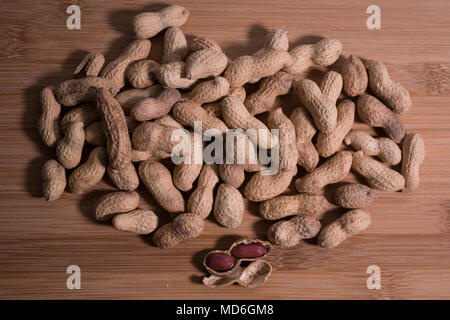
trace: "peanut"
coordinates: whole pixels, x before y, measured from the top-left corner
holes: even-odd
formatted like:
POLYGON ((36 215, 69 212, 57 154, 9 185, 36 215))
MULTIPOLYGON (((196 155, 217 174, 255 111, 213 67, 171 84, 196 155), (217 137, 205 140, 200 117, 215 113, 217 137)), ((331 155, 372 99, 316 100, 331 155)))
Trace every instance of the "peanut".
POLYGON ((172 222, 163 226, 156 231, 153 236, 153 241, 156 246, 162 249, 170 248, 185 240, 195 238, 199 236, 203 230, 204 226, 204 222, 202 218, 198 215, 191 213, 185 213, 179 215, 172 220, 172 222))
POLYGON ((173 185, 172 177, 170 171, 161 163, 153 161, 144 161, 139 164, 139 176, 158 204, 164 209, 170 213, 177 213, 184 212, 185 206, 183 197, 179 190, 173 185))
POLYGON ((217 44, 213 42, 213 46, 206 47, 202 48, 201 45, 198 50, 190 54, 186 60, 186 66, 185 72, 187 79, 198 79, 210 77, 216 77, 220 75, 224 71, 227 66, 228 62, 228 57, 225 55, 217 44))
POLYGON ((409 110, 412 105, 411 99, 408 91, 400 84, 391 80, 387 69, 383 63, 373 60, 365 60, 364 64, 367 70, 369 77, 369 84, 371 91, 389 107, 394 113, 403 113, 409 110))
POLYGON ((340 151, 321 165, 301 178, 298 178, 295 182, 295 186, 298 191, 314 194, 318 193, 320 189, 329 184, 336 183, 345 178, 348 174, 352 165, 352 154, 348 151, 340 151))
POLYGON ((321 230, 318 237, 318 242, 319 246, 327 248, 333 248, 339 245, 346 239, 351 236, 362 232, 368 228, 371 222, 370 214, 366 211, 361 209, 356 209, 349 211, 333 222, 321 230))
POLYGON ((344 139, 349 132, 352 128, 354 122, 355 114, 355 104, 350 100, 345 100, 339 104, 337 108, 338 112, 336 126, 333 131, 327 134, 320 132, 317 139, 316 148, 320 156, 325 157, 329 157, 337 152, 341 146, 344 139))
POLYGON ((297 169, 285 171, 279 170, 277 174, 269 175, 264 175, 259 172, 255 173, 249 181, 245 187, 244 192, 246 198, 252 201, 258 202, 266 200, 273 198, 282 193, 288 188, 293 178, 297 173, 297 169))
POLYGON ((264 55, 268 51, 273 49, 287 51, 289 47, 289 40, 287 35, 287 31, 277 28, 271 30, 267 33, 263 47, 252 55, 255 57, 260 57, 264 55))
POLYGON ((185 77, 186 71, 186 64, 180 61, 176 61, 171 63, 162 65, 156 75, 159 82, 165 87, 184 89, 188 89, 192 87, 197 81, 197 79, 189 79, 185 77))
POLYGON ((95 205, 95 216, 98 221, 103 221, 107 220, 111 218, 116 214, 128 212, 133 210, 137 208, 139 200, 139 194, 133 191, 134 192, 115 192, 109 193, 98 199, 95 205))
POLYGON ((293 77, 289 74, 285 72, 280 71, 269 77, 262 80, 259 86, 259 89, 252 94, 246 99, 244 104, 251 115, 262 113, 273 109, 277 96, 286 95, 290 90, 292 85, 293 77))
POLYGON ((112 168, 118 170, 122 169, 131 162, 131 143, 128 131, 125 115, 119 103, 104 89, 98 89, 97 94, 97 105, 100 110, 103 125, 103 129, 106 137, 107 145, 107 149, 109 164, 112 168))
POLYGON ((79 122, 73 122, 68 126, 64 132, 64 137, 59 140, 57 144, 56 151, 57 158, 60 163, 67 169, 71 169, 76 167, 79 163, 81 159, 83 147, 85 139, 85 134, 83 128, 83 123, 79 122))
POLYGON ((88 125, 97 120, 100 119, 100 114, 96 107, 95 103, 84 103, 72 109, 67 113, 64 116, 61 120, 60 126, 64 130, 72 122, 82 122, 84 127, 88 126, 88 125))
POLYGON ((134 31, 137 37, 142 39, 146 38, 150 38, 154 36, 163 30, 169 27, 173 26, 178 27, 182 25, 187 21, 189 14, 189 10, 183 7, 177 5, 173 5, 165 8, 157 12, 144 12, 137 15, 133 18, 133 25, 134 31))
POLYGON ((92 150, 87 161, 73 171, 69 178, 69 186, 72 193, 80 195, 85 193, 91 188, 101 181, 104 175, 106 168, 107 156, 105 147, 98 147, 92 150))
POLYGON ((131 161, 134 162, 141 162, 147 160, 158 160, 152 156, 150 152, 146 151, 142 151, 133 149, 132 152, 131 161))
POLYGON ((199 216, 203 219, 207 218, 211 212, 213 208, 213 204, 214 200, 213 193, 215 187, 219 182, 218 174, 216 165, 209 165, 205 164, 202 169, 199 176, 197 186, 193 193, 190 196, 187 203, 187 211, 199 216))
POLYGON ((155 85, 148 88, 142 89, 136 89, 136 88, 125 90, 116 95, 115 98, 119 103, 124 111, 125 115, 129 115, 132 108, 137 102, 143 98, 155 97, 159 94, 162 89, 160 85, 155 85))
POLYGON ((61 106, 56 99, 54 93, 54 89, 51 87, 47 87, 42 90, 40 98, 41 98, 41 116, 39 117, 38 124, 39 133, 42 140, 47 147, 53 147, 61 137, 60 125, 59 121, 60 121, 61 106))
POLYGON ((264 218, 268 220, 275 220, 294 215, 310 216, 316 218, 320 217, 324 212, 330 208, 330 203, 326 200, 324 196, 319 195, 297 194, 298 195, 284 196, 279 196, 261 203, 259 207, 259 214, 264 218))
POLYGON ((144 98, 135 104, 130 113, 133 119, 140 121, 145 121, 150 120, 161 117, 169 113, 175 103, 181 100, 181 94, 175 89, 171 88, 167 88, 162 91, 156 98, 144 98))
POLYGON ((261 78, 271 76, 281 69, 290 65, 293 63, 293 59, 287 51, 272 49, 257 57, 251 56, 242 56, 232 61, 230 65, 226 68, 224 76, 228 81, 232 87, 239 87, 250 81, 254 81, 261 78))
POLYGON ((186 38, 184 34, 180 28, 175 26, 167 29, 164 37, 162 57, 161 60, 162 64, 165 64, 177 61, 184 61, 187 55, 188 51, 188 47, 186 38))
POLYGON ((83 59, 77 67, 73 74, 78 76, 82 71, 84 75, 86 77, 97 77, 104 64, 105 60, 104 56, 101 54, 94 52, 89 52, 83 59))
POLYGON ((308 172, 312 171, 317 165, 319 160, 319 156, 317 151, 315 147, 311 141, 314 136, 316 132, 316 129, 311 118, 306 109, 302 107, 298 107, 291 112, 290 119, 293 124, 295 128, 296 134, 296 146, 298 153, 298 164, 303 167, 308 172))
POLYGON ((367 94, 362 94, 357 101, 357 112, 360 119, 370 126, 382 128, 386 135, 391 139, 397 143, 401 142, 405 135, 405 130, 399 118, 380 101, 374 97, 367 94))
POLYGON ((194 87, 192 91, 189 92, 184 95, 184 99, 200 104, 210 103, 218 100, 223 97, 227 95, 230 89, 229 82, 224 78, 219 76, 211 80, 205 81, 201 83, 194 87))
POLYGON ((44 165, 41 171, 42 181, 42 190, 43 194, 47 201, 53 201, 59 198, 64 191, 66 184, 66 175, 64 167, 55 160, 49 159, 44 165))
MULTIPOLYGON (((85 128, 85 136, 86 142, 92 145, 99 146, 106 146, 106 137, 103 129, 103 125, 102 121, 97 121, 92 123, 85 128)), ((128 132, 133 132, 136 127, 137 127, 139 122, 126 115, 126 120, 128 132)))
POLYGON ((158 218, 154 212, 150 210, 140 209, 139 208, 127 213, 120 214, 114 215, 112 222, 114 226, 117 230, 132 232, 132 233, 144 235, 153 232, 157 228, 158 222, 158 218))
POLYGON ((278 144, 276 137, 272 136, 269 130, 265 124, 251 115, 247 110, 242 102, 236 97, 225 97, 222 102, 222 115, 225 122, 230 128, 237 129, 241 129, 245 131, 249 130, 248 135, 250 140, 255 144, 261 147, 269 149, 278 144))
POLYGON ((234 257, 231 255, 227 253, 221 252, 213 252, 215 253, 211 253, 206 257, 205 264, 211 269, 218 272, 228 271, 234 267, 236 262, 234 257))
POLYGON ((364 208, 368 206, 372 201, 376 199, 376 195, 373 189, 361 184, 346 184, 336 189, 334 197, 335 203, 339 206, 345 208, 351 209, 364 208))
POLYGON ((125 71, 125 75, 128 81, 133 87, 138 89, 147 88, 153 85, 155 81, 156 74, 159 70, 160 64, 155 61, 151 60, 140 60, 129 64, 125 71))
POLYGON ((349 97, 354 97, 364 93, 366 90, 368 83, 368 76, 364 66, 360 59, 356 56, 350 55, 345 61, 342 67, 341 73, 343 80, 343 88, 346 93, 349 97))
POLYGON ((175 166, 173 173, 173 182, 177 188, 183 191, 187 191, 192 189, 194 181, 196 180, 200 173, 202 169, 203 165, 203 161, 195 161, 198 160, 203 160, 201 159, 196 159, 196 157, 200 157, 203 153, 203 145, 199 144, 197 147, 195 143, 197 139, 201 141, 201 136, 196 136, 196 133, 191 133, 191 151, 188 156, 189 156, 189 161, 180 163, 175 166), (194 149, 197 148, 197 150, 194 149))
POLYGON ((342 45, 340 41, 335 39, 329 39, 325 38, 314 44, 301 45, 296 47, 289 51, 290 54, 293 58, 293 63, 285 68, 286 71, 292 74, 299 74, 308 70, 311 66, 316 65, 327 67, 336 62, 339 57, 342 50, 342 45))
POLYGON ((363 151, 367 155, 377 156, 384 162, 389 165, 395 165, 401 162, 401 151, 397 144, 393 141, 387 138, 382 137, 380 138, 374 138, 367 133, 363 131, 357 130, 353 130, 347 134, 344 140, 345 144, 350 145, 357 151, 363 151))
POLYGON ((302 239, 309 239, 315 237, 319 233, 321 226, 320 221, 308 216, 297 215, 289 220, 285 221, 281 221, 274 224, 270 227, 267 233, 267 237, 271 243, 278 245, 284 248, 288 248, 296 246, 302 239))
POLYGON ((108 165, 107 170, 108 175, 111 181, 119 190, 128 191, 132 191, 136 189, 139 185, 139 178, 136 170, 133 164, 130 162, 121 169, 115 169, 108 165))
POLYGON ((395 191, 399 190, 403 188, 405 184, 405 180, 402 175, 395 171, 387 167, 383 164, 369 157, 365 156, 362 151, 357 151, 353 156, 353 162, 352 167, 355 171, 366 179, 370 187, 381 190, 390 191, 395 191))
POLYGON ((403 176, 405 179, 405 185, 402 192, 410 192, 418 188, 419 184, 420 184, 419 169, 423 162, 425 157, 425 147, 424 142, 421 136, 417 133, 408 133, 405 138, 402 145, 403 159, 401 171, 403 176))
POLYGON ((246 239, 246 241, 242 242, 231 247, 230 254, 237 259, 241 259, 250 260, 263 257, 267 255, 270 251, 270 247, 267 242, 258 241, 254 242, 246 239))
POLYGON ((307 79, 302 79, 294 83, 294 89, 302 102, 311 115, 318 130, 326 134, 331 133, 335 128, 337 120, 337 116, 336 101, 342 89, 342 78, 340 74, 333 71, 328 71, 325 75, 320 84, 320 88, 314 81, 307 79))
MULTIPOLYGON (((209 115, 222 119, 222 100, 218 100, 220 101, 209 103, 203 104, 203 108, 207 111, 209 115)), ((246 92, 244 88, 242 87, 237 87, 233 88, 230 88, 230 89, 227 96, 231 96, 236 97, 242 102, 244 102, 246 97, 246 92)))
MULTIPOLYGON (((218 223, 228 228, 234 229, 238 227, 241 223, 243 219, 244 208, 244 204, 242 196, 240 192, 235 188, 228 184, 224 183, 219 186, 216 197, 214 203, 214 215, 218 223)), ((232 253, 233 255, 240 258, 232 253)))

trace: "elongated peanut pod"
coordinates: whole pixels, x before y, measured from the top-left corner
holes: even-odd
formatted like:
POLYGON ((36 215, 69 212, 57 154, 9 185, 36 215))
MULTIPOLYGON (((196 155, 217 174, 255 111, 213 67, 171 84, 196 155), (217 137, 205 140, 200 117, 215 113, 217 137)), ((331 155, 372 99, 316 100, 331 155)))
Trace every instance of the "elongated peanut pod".
POLYGON ((139 178, 136 170, 133 164, 131 162, 121 169, 115 169, 110 166, 107 167, 107 172, 109 177, 112 182, 119 190, 128 191, 132 191, 136 189, 139 185, 139 178))
POLYGON ((260 57, 264 55, 268 51, 273 49, 287 51, 289 48, 289 40, 287 35, 288 31, 277 28, 271 30, 267 33, 263 47, 253 54, 254 57, 260 57))
POLYGON ((84 103, 72 109, 67 113, 64 116, 61 120, 60 127, 61 125, 62 130, 66 129, 69 124, 73 122, 82 122, 85 127, 95 121, 100 119, 100 114, 94 103, 88 102, 90 103, 84 103))
POLYGON ((402 147, 403 155, 403 159, 401 171, 403 176, 405 179, 405 185, 402 192, 410 192, 418 188, 420 182, 419 169, 423 162, 425 157, 425 147, 424 142, 421 136, 417 133, 410 133, 405 136, 402 147))
POLYGON ((142 161, 139 166, 139 176, 156 201, 162 208, 171 213, 177 213, 184 212, 185 206, 183 196, 173 184, 171 173, 165 166, 158 162, 150 161, 142 161))
POLYGON ((158 222, 158 216, 152 211, 139 208, 127 213, 120 214, 114 215, 112 222, 115 228, 118 230, 131 232, 137 234, 148 234, 152 232, 157 228, 158 222))
POLYGON ((188 51, 188 47, 186 38, 184 34, 180 28, 174 26, 167 29, 164 37, 162 57, 161 60, 162 64, 165 64, 177 61, 184 61, 187 55, 188 51))
MULTIPOLYGON (((222 100, 217 101, 212 103, 207 103, 202 106, 208 113, 209 115, 214 116, 220 119, 222 119, 222 100)), ((230 90, 228 94, 228 96, 232 96, 237 97, 240 101, 244 102, 246 97, 246 93, 244 88, 242 87, 236 87, 234 88, 230 88, 230 90)))
POLYGON ((335 203, 341 207, 346 208, 353 209, 360 208, 364 208, 370 204, 376 197, 375 191, 367 186, 360 184, 346 184, 336 189, 334 197, 335 203))
POLYGON ((323 195, 298 194, 297 195, 287 196, 279 196, 261 203, 259 207, 259 212, 262 217, 268 220, 275 220, 294 215, 307 215, 318 219, 326 210, 330 208, 330 204, 323 195))
POLYGON ((123 111, 119 103, 114 99, 110 93, 103 89, 99 89, 97 93, 97 104, 99 109, 100 109, 104 132, 106 137, 109 165, 114 169, 121 170, 131 162, 131 143, 128 131, 126 119, 123 111))
POLYGON ((378 127, 382 128, 386 135, 397 143, 401 142, 405 135, 405 130, 398 116, 395 114, 380 101, 374 97, 367 94, 362 94, 357 101, 357 112, 360 119, 367 124, 373 127, 378 127))
POLYGON ((119 103, 124 111, 125 115, 129 115, 132 109, 137 102, 143 98, 154 97, 158 95, 163 88, 159 85, 155 85, 148 88, 140 89, 134 88, 122 91, 114 97, 119 103))
POLYGON ((319 156, 317 151, 315 147, 311 141, 317 131, 312 120, 305 108, 300 107, 293 110, 290 116, 290 120, 291 120, 295 128, 296 134, 296 146, 298 153, 298 164, 303 167, 308 172, 312 171, 317 165, 319 160, 319 156))
POLYGON ((245 197, 250 200, 258 202, 274 198, 284 192, 289 186, 293 178, 297 172, 296 167, 294 170, 286 171, 281 171, 281 169, 278 173, 271 175, 265 175, 260 172, 255 173, 249 181, 245 187, 244 192, 245 197))
POLYGON ((214 205, 214 215, 217 221, 218 222, 225 227, 233 229, 238 227, 241 223, 243 219, 244 208, 244 204, 243 199, 241 193, 237 189, 230 185, 224 183, 219 186, 215 200, 214 205))
POLYGON ((139 193, 132 191, 134 192, 117 192, 109 193, 98 199, 96 203, 94 208, 96 220, 103 221, 110 219, 116 214, 128 212, 133 210, 137 208, 139 200, 139 193))
POLYGON ((186 76, 186 64, 180 61, 176 61, 171 63, 162 65, 156 75, 159 82, 165 87, 184 89, 188 89, 194 86, 198 79, 188 79, 186 76))
POLYGON ((125 75, 131 85, 135 88, 147 88, 153 85, 155 81, 156 75, 160 68, 160 64, 155 61, 151 60, 140 60, 129 64, 125 71, 125 75))
POLYGON ((228 62, 228 58, 221 50, 217 50, 217 47, 212 49, 204 49, 193 52, 186 60, 186 77, 189 79, 198 79, 210 77, 216 77, 220 75, 224 71, 227 66, 228 62))
POLYGON ((244 165, 234 164, 220 164, 219 167, 219 174, 222 180, 226 183, 236 188, 238 188, 241 186, 245 179, 245 169, 244 171, 245 166, 244 165))
POLYGON ((175 26, 180 26, 184 24, 187 20, 189 15, 189 10, 183 7, 177 5, 173 5, 165 8, 157 12, 144 12, 137 15, 133 18, 133 26, 135 34, 139 38, 150 38, 154 36, 164 29, 168 27, 175 26))
POLYGON ((156 98, 144 98, 135 104, 130 113, 133 119, 140 121, 145 121, 150 120, 161 117, 169 113, 175 103, 181 100, 181 94, 175 89, 171 88, 167 88, 160 93, 156 98))
POLYGON ((191 213, 185 213, 179 215, 171 222, 161 227, 154 233, 153 238, 153 242, 158 248, 165 249, 173 247, 180 243, 182 241, 198 237, 204 229, 204 221, 199 215, 191 213))
POLYGON ((340 244, 346 239, 351 236, 362 232, 366 230, 369 226, 371 222, 370 214, 366 211, 361 209, 356 209, 349 211, 333 222, 321 230, 318 237, 318 242, 319 246, 327 248, 332 248, 336 247, 340 244))
POLYGON ((352 165, 352 154, 348 151, 340 151, 321 165, 301 178, 298 178, 295 182, 295 186, 298 191, 307 193, 316 194, 324 187, 329 184, 336 183, 345 178, 348 174, 352 165))
POLYGON ((355 116, 355 104, 350 100, 345 100, 339 104, 337 108, 338 110, 337 123, 335 128, 331 133, 327 134, 320 132, 317 139, 316 148, 320 156, 325 157, 329 157, 337 152, 341 146, 344 139, 347 134, 351 129, 353 125, 355 116))
POLYGON ((47 147, 53 147, 61 137, 60 125, 59 122, 61 110, 61 106, 56 99, 52 87, 47 87, 42 90, 41 95, 41 115, 39 118, 38 123, 39 133, 42 140, 47 147))
POLYGON ((214 165, 204 165, 201 171, 196 188, 189 198, 187 204, 187 209, 188 211, 198 215, 204 220, 211 212, 213 208, 213 201, 214 203, 213 192, 215 187, 219 182, 217 167, 214 165))
POLYGON ((270 227, 267 233, 267 237, 272 244, 278 245, 284 248, 288 248, 296 246, 302 239, 309 239, 315 237, 319 233, 321 226, 320 221, 315 219, 311 217, 306 216, 298 215, 286 221, 281 221, 274 224, 270 227))
POLYGON ((355 171, 366 179, 370 187, 381 190, 390 191, 397 191, 403 188, 405 184, 405 180, 402 175, 395 171, 385 166, 384 164, 364 155, 363 151, 359 151, 354 154, 352 167, 355 171))
POLYGON ((43 167, 41 171, 42 183, 42 190, 43 194, 47 201, 53 201, 59 198, 64 191, 66 184, 66 176, 64 167, 55 160, 51 159, 46 162, 43 167))
POLYGON ((187 191, 193 188, 193 184, 199 175, 202 169, 203 165, 203 159, 201 156, 203 153, 203 144, 201 143, 196 147, 196 136, 200 142, 202 137, 191 134, 191 148, 187 160, 186 158, 187 162, 183 161, 182 163, 176 165, 173 171, 173 179, 175 186, 179 189, 183 191, 187 191))
POLYGON ((217 77, 211 80, 205 81, 195 86, 192 91, 189 92, 184 95, 184 98, 199 104, 203 104, 213 102, 227 95, 230 90, 230 86, 228 82, 225 78, 221 77, 217 77))
POLYGON ((373 60, 365 60, 364 64, 369 75, 369 85, 372 92, 388 106, 394 113, 403 113, 407 111, 411 108, 412 104, 409 92, 400 84, 391 80, 387 69, 383 63, 373 60))
POLYGON ((343 88, 346 93, 349 97, 354 97, 359 95, 365 92, 368 84, 368 76, 364 66, 360 59, 356 56, 350 55, 345 61, 342 67, 341 73, 343 78, 343 88))
POLYGON ((95 52, 90 52, 85 56, 76 69, 73 74, 76 75, 83 73, 84 76, 89 77, 95 77, 99 74, 101 69, 104 65, 105 59, 103 55, 95 52))
POLYGON ((106 169, 107 158, 106 147, 98 147, 92 150, 87 161, 73 171, 69 178, 69 186, 72 193, 80 195, 86 193, 89 189, 93 187, 99 183, 103 177, 106 169))
POLYGON ((72 122, 67 128, 64 133, 64 137, 59 140, 56 149, 56 154, 59 162, 67 169, 71 169, 76 167, 80 162, 85 138, 85 134, 83 128, 83 123, 79 122, 72 122))

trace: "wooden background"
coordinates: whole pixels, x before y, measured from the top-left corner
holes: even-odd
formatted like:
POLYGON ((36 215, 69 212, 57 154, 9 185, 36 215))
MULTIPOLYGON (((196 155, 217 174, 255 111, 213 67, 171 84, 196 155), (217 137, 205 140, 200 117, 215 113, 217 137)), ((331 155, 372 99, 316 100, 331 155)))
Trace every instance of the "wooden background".
MULTIPOLYGON (((2 2, 0 45, 0 298, 55 298, 70 299, 93 298, 176 299, 324 299, 411 299, 450 299, 450 111, 449 90, 450 56, 450 1, 375 1, 381 8, 382 30, 373 31, 366 29, 366 8, 374 1, 244 1, 240 0, 216 1, 171 1, 191 9, 190 19, 182 28, 186 34, 204 36, 217 40, 231 58, 254 52, 261 47, 268 28, 279 27, 288 30, 292 45, 314 41, 320 36, 333 37, 342 40, 345 56, 351 53, 384 61, 390 70, 393 79, 400 81, 410 90, 414 104, 413 110, 401 117, 408 131, 420 132, 426 142, 426 158, 421 170, 421 188, 412 194, 378 192, 378 200, 369 208, 374 221, 367 231, 346 241, 342 246, 332 250, 320 249, 313 239, 289 250, 275 249, 269 259, 275 270, 265 286, 251 290, 236 286, 214 289, 204 287, 200 282, 204 273, 201 262, 206 252, 214 248, 225 249, 239 236, 264 237, 268 224, 257 216, 257 205, 249 202, 243 223, 236 231, 223 228, 209 218, 202 236, 165 251, 152 247, 151 238, 116 231, 111 225, 95 223, 91 217, 92 202, 112 187, 107 183, 82 198, 66 193, 54 203, 48 203, 41 197, 40 168, 53 154, 39 140, 35 124, 39 114, 39 92, 43 87, 67 79, 87 50, 103 52, 108 60, 116 57, 131 39, 131 17, 143 10, 161 9, 161 4, 144 1, 42 1, 8 0, 2 2), (71 3, 81 6, 82 29, 71 31, 66 28, 66 9, 71 3), (66 267, 73 264, 81 267, 82 290, 66 289, 66 267), (368 290, 366 269, 370 264, 381 267, 382 290, 368 290)), ((154 39, 150 58, 159 59, 162 35, 154 39)), ((148 192, 141 188, 142 207, 152 208, 152 199, 148 192)), ((329 217, 336 217, 340 210, 332 210, 329 217)))

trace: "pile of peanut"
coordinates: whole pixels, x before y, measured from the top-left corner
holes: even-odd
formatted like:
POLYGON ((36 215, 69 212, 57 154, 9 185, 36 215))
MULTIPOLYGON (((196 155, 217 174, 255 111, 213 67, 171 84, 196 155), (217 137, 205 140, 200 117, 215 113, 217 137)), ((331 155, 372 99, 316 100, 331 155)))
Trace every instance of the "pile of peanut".
POLYGON ((419 133, 406 133, 398 115, 410 109, 412 104, 408 90, 392 80, 382 62, 350 56, 344 62, 341 72, 327 71, 318 85, 304 76, 313 67, 328 67, 334 64, 342 53, 342 45, 338 40, 325 38, 314 44, 300 45, 290 50, 286 30, 274 29, 268 33, 264 46, 252 55, 229 59, 216 42, 205 38, 195 38, 189 43, 180 27, 186 22, 190 12, 181 6, 169 6, 158 12, 143 12, 132 19, 136 37, 116 59, 106 64, 103 55, 93 52, 86 56, 75 71, 74 78, 44 89, 41 94, 42 114, 39 121, 39 132, 43 141, 48 147, 56 149, 56 159, 47 160, 42 170, 43 194, 48 201, 56 200, 66 189, 66 173, 70 192, 80 195, 86 193, 99 183, 106 174, 119 191, 110 193, 98 200, 94 209, 96 220, 111 220, 115 228, 140 234, 153 234, 153 243, 160 248, 170 248, 182 241, 198 237, 203 231, 205 218, 212 212, 218 223, 228 228, 238 228, 244 217, 244 198, 260 203, 259 212, 264 219, 277 220, 291 216, 289 220, 276 221, 268 230, 267 236, 270 243, 283 247, 294 247, 300 240, 317 237, 320 247, 334 248, 346 239, 367 229, 371 221, 370 215, 365 209, 375 198, 375 190, 411 192, 419 186, 419 168, 424 159, 424 143, 419 133), (256 135, 241 133, 248 144, 267 149, 277 146, 279 150, 279 171, 271 175, 261 174, 264 164, 250 162, 252 148, 247 148, 244 164, 212 164, 180 163, 171 173, 160 160, 170 158, 177 143, 172 138, 172 133, 182 128, 190 128, 192 142, 197 134, 192 129, 195 121, 202 121, 203 135, 215 128, 217 134, 224 134, 229 129, 260 129, 256 135), (366 180, 368 186, 360 184, 344 184, 335 191, 335 204, 350 210, 323 229, 320 220, 331 205, 323 195, 324 188, 346 178, 351 169, 366 180), (135 191, 142 181, 158 204, 174 218, 171 222, 158 228, 158 218, 154 211, 138 208, 139 194, 135 191), (161 63, 147 59, 151 46, 150 38, 164 30, 165 34, 161 63), (302 103, 288 116, 276 103, 277 98, 294 91, 302 103), (356 114, 368 126, 382 129, 386 137, 374 137, 363 131, 352 130, 356 114), (85 144, 95 145, 86 162, 80 164, 85 144), (282 195, 294 179, 298 195, 282 195), (247 83, 259 83, 259 89, 246 97, 247 83), (278 141, 271 139, 270 129, 279 129, 278 141), (255 116, 266 112, 268 116, 266 123, 255 116), (74 107, 63 116, 61 106, 74 107), (297 177, 298 166, 303 167, 306 174, 297 177), (243 188, 246 172, 253 175, 243 188), (401 163, 401 173, 390 167, 401 163), (194 190, 186 200, 182 192, 194 190))

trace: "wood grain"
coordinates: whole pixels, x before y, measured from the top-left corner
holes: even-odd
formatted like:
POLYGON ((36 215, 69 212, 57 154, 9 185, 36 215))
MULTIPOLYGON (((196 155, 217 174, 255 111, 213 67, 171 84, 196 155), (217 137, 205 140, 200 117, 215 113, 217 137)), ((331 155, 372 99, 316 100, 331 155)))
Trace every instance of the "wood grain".
MULTIPOLYGON (((288 250, 275 249, 270 258, 275 271, 264 287, 249 290, 235 286, 211 290, 201 285, 203 255, 213 248, 225 249, 239 236, 264 236, 269 223, 258 218, 256 204, 248 202, 243 225, 231 232, 208 218, 204 233, 197 239, 185 242, 173 249, 163 251, 152 246, 150 236, 142 237, 116 231, 111 225, 95 223, 91 217, 92 202, 112 187, 107 181, 99 189, 81 197, 66 193, 56 202, 48 203, 41 197, 40 170, 44 162, 55 155, 39 141, 36 124, 39 113, 39 92, 43 87, 69 78, 86 51, 93 50, 104 53, 109 62, 131 41, 131 18, 140 11, 158 9, 163 5, 140 1, 54 1, 7 0, 0 13, 1 28, 0 41, 0 148, 0 299, 40 298, 81 299, 85 298, 184 299, 343 299, 450 299, 450 105, 449 101, 450 45, 450 1, 378 1, 382 14, 382 30, 370 31, 366 27, 368 1, 241 1, 171 1, 190 8, 190 17, 183 29, 189 36, 197 35, 214 38, 231 58, 257 51, 262 45, 267 29, 278 27, 288 30, 292 46, 313 41, 322 35, 342 40, 345 56, 351 53, 385 62, 393 78, 410 89, 414 105, 413 109, 401 117, 407 130, 420 132, 426 142, 426 159, 421 171, 422 183, 420 189, 412 194, 378 192, 378 198, 369 210, 373 215, 373 223, 367 231, 348 240, 335 250, 323 250, 310 241, 288 250), (71 31, 66 28, 66 7, 78 3, 82 13, 82 29, 71 31), (66 289, 66 267, 72 264, 80 266, 82 273, 82 290, 66 289), (368 290, 366 269, 370 264, 381 267, 382 290, 368 290)), ((162 34, 152 39, 151 58, 160 60, 162 34)), ((153 200, 148 192, 141 188, 143 208, 154 208, 153 200)), ((328 215, 328 221, 343 211, 337 209, 328 215)), ((160 217, 166 214, 155 208, 160 217)))

